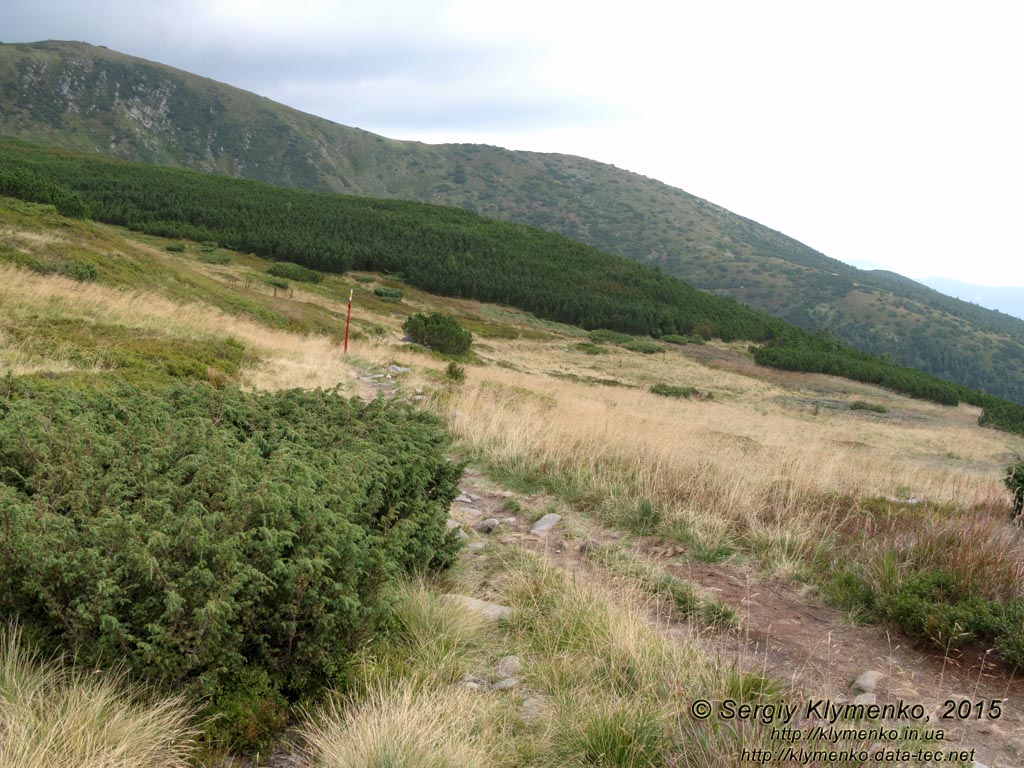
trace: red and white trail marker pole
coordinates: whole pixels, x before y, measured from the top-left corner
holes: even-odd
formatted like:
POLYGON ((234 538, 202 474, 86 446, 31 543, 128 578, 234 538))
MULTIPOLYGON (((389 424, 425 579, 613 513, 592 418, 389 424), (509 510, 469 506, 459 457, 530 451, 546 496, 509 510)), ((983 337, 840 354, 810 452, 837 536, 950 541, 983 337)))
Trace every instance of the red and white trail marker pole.
POLYGON ((351 316, 353 293, 353 289, 350 289, 350 296, 348 302, 348 304, 344 344, 344 353, 347 353, 349 336, 349 329, 351 316))

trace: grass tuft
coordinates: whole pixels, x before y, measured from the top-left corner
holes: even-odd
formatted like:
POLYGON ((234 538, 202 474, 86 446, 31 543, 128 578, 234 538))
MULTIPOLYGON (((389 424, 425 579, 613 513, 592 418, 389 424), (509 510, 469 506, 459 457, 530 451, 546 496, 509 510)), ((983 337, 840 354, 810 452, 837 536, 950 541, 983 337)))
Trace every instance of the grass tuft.
POLYGON ((18 630, 10 626, 0 633, 0 764, 5 768, 186 768, 195 749, 191 710, 178 698, 148 699, 140 688, 128 684, 123 677, 78 669, 66 658, 44 660, 25 647, 18 630))

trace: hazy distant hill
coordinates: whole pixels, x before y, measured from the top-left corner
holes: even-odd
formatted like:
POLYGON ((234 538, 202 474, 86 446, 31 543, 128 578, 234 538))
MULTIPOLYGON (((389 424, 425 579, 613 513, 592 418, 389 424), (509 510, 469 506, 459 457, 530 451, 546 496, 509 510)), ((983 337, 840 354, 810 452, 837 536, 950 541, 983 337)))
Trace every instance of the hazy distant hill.
POLYGON ((928 278, 920 281, 945 294, 988 308, 993 309, 1018 318, 1024 319, 1024 287, 1006 287, 980 286, 943 278, 928 278))
POLYGON ((493 217, 537 225, 658 267, 699 287, 733 297, 805 327, 823 326, 844 341, 950 379, 1024 402, 1024 322, 944 295, 892 273, 859 270, 827 257, 782 234, 653 179, 580 157, 512 151, 481 145, 430 145, 392 140, 305 114, 253 94, 171 68, 82 43, 49 42, 0 46, 0 132, 31 141, 162 164, 184 166, 304 188, 419 200, 465 207, 493 217))

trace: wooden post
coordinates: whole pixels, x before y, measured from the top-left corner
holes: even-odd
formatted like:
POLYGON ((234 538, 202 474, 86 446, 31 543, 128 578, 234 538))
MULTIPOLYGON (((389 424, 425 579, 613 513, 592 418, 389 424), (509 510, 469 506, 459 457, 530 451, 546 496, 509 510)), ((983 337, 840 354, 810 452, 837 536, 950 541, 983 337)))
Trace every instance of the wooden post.
POLYGON ((349 329, 351 316, 353 292, 353 289, 350 289, 350 296, 348 302, 347 316, 346 323, 344 346, 344 353, 347 353, 349 336, 349 329))

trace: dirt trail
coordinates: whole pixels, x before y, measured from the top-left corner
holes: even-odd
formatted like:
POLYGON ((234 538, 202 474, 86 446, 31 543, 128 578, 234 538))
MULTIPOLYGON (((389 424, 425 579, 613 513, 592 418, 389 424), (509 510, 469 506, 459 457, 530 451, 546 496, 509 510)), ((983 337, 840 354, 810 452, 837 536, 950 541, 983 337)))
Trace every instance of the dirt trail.
MULTIPOLYGON (((669 554, 651 538, 632 543, 635 552, 735 608, 742 624, 737 632, 724 633, 700 632, 704 650, 729 664, 791 682, 804 696, 829 699, 837 703, 851 701, 861 692, 852 688, 853 681, 866 670, 876 670, 884 675, 875 690, 878 704, 902 702, 923 705, 930 718, 926 727, 943 729, 946 748, 976 749, 975 760, 991 768, 1020 768, 1024 763, 1024 675, 1017 677, 981 653, 965 654, 959 659, 945 658, 917 648, 897 633, 878 626, 853 626, 838 612, 780 581, 763 579, 736 565, 686 562, 669 554), (997 720, 940 720, 945 700, 1002 701, 1002 716, 997 720)), ((537 507, 536 500, 523 498, 498 487, 480 474, 465 476, 460 487, 473 501, 456 504, 452 515, 468 525, 487 517, 508 518, 507 500, 511 495, 525 508, 537 507)), ((584 570, 593 567, 581 557, 578 543, 567 541, 557 531, 541 539, 529 533, 529 526, 520 514, 515 523, 504 524, 496 537, 513 535, 521 545, 544 554, 563 569, 584 570)), ((668 621, 660 615, 655 623, 666 635, 692 638, 694 628, 686 621, 668 621)), ((594 528, 590 537, 602 542, 620 538, 616 534, 594 528)), ((585 520, 573 519, 577 527, 592 528, 585 520)))

